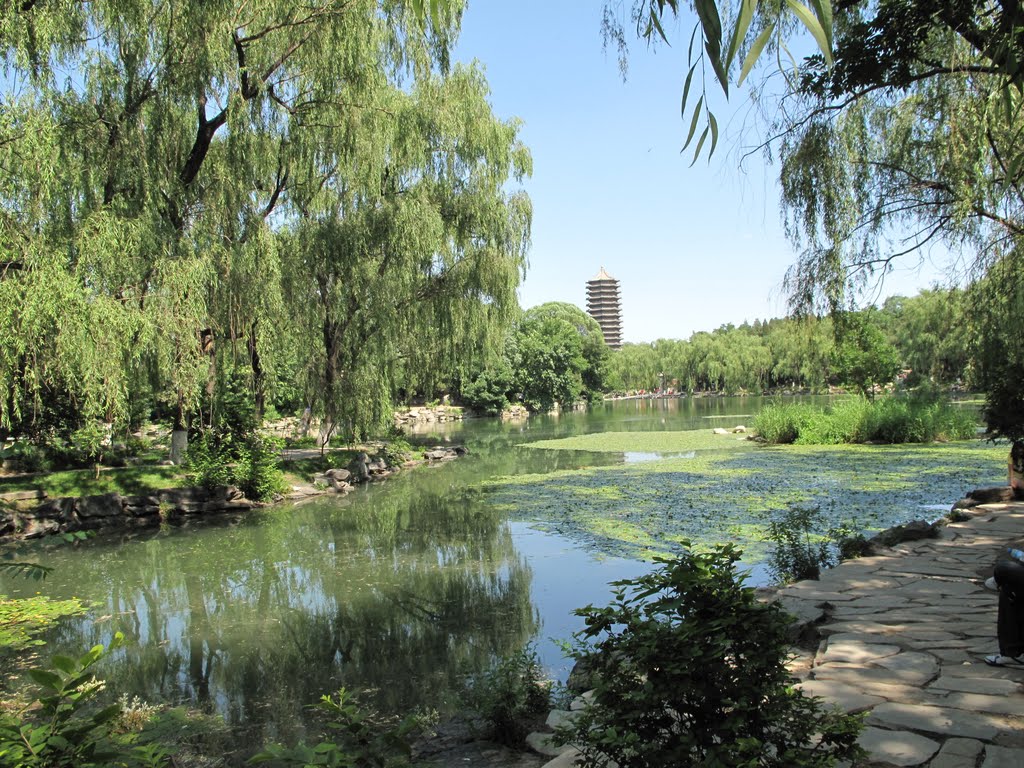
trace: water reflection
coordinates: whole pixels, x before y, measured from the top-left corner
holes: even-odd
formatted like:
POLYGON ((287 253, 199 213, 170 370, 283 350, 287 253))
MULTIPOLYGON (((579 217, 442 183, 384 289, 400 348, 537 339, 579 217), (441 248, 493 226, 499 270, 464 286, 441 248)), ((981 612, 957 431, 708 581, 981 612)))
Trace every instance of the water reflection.
POLYGON ((89 557, 54 549, 45 556, 57 569, 46 589, 51 595, 84 595, 100 604, 90 617, 64 625, 52 648, 76 651, 95 643, 108 643, 115 630, 124 632, 128 641, 103 672, 113 688, 154 701, 186 701, 223 714, 229 723, 262 722, 269 734, 301 730, 304 706, 339 686, 368 691, 377 707, 393 713, 421 706, 449 709, 467 674, 485 668, 492 658, 518 650, 535 634, 539 621, 530 599, 531 569, 515 550, 509 525, 491 515, 480 514, 455 498, 442 505, 436 495, 413 494, 413 483, 405 482, 367 491, 362 503, 325 502, 267 511, 242 526, 181 531, 123 542, 91 542, 89 557))
POLYGON ((489 478, 623 462, 621 454, 530 450, 519 443, 603 431, 647 431, 707 428, 705 417, 757 411, 757 398, 631 400, 522 422, 487 420, 431 424, 419 427, 422 441, 466 443, 471 455, 458 461, 406 473, 348 496, 265 510, 239 524, 177 530, 120 539, 94 539, 75 549, 50 542, 21 545, 18 558, 36 558, 56 568, 44 584, 0 578, 0 594, 30 594, 39 588, 52 597, 78 596, 98 604, 88 617, 63 625, 47 650, 76 653, 123 630, 129 642, 101 671, 113 690, 153 701, 184 702, 223 714, 230 723, 251 726, 253 741, 302 732, 306 706, 339 686, 365 691, 382 710, 401 713, 416 705, 449 710, 467 674, 485 669, 494 657, 511 653, 535 639, 543 662, 563 680, 569 669, 557 644, 581 627, 572 609, 608 600, 608 581, 637 576, 651 567, 646 562, 598 556, 567 537, 539 531, 482 501, 472 487, 489 478))

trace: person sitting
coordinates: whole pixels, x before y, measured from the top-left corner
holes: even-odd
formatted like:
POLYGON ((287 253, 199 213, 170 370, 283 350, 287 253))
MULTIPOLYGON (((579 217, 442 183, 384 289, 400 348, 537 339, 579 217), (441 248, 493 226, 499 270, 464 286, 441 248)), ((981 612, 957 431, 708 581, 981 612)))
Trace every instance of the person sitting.
POLYGON ((999 653, 985 657, 985 663, 994 666, 1024 666, 1024 562, 1015 559, 997 561, 993 578, 999 592, 999 598, 997 620, 997 635, 999 646, 999 653))

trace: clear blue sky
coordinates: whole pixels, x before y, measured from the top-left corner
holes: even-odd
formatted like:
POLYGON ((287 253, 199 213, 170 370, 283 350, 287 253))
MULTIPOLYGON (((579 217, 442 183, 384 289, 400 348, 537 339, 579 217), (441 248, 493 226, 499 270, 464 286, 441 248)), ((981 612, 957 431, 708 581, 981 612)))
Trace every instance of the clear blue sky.
MULTIPOLYGON (((585 283, 603 265, 621 284, 625 341, 642 342, 663 338, 688 338, 692 332, 787 314, 780 282, 796 255, 784 235, 780 219, 775 168, 765 167, 760 153, 739 164, 740 151, 758 143, 745 94, 734 95, 732 103, 715 109, 723 129, 718 150, 709 163, 703 158, 690 168, 691 154, 679 155, 686 131, 679 110, 690 22, 668 32, 677 45, 650 51, 639 41, 633 45, 628 79, 623 83, 614 50, 603 52, 600 30, 601 0, 470 0, 455 58, 462 61, 478 60, 485 65, 496 113, 503 118, 518 117, 524 122, 521 135, 534 157, 534 175, 524 184, 534 206, 530 267, 520 291, 521 306, 530 307, 548 301, 566 301, 585 308, 585 283)), ((936 270, 914 270, 888 277, 884 293, 910 295, 934 282, 936 270)))

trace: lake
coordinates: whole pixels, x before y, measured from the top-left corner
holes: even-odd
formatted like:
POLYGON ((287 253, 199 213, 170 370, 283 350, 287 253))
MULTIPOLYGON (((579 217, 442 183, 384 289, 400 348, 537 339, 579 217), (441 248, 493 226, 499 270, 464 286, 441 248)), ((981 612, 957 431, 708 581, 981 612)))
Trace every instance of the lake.
POLYGON ((18 558, 36 557, 56 569, 44 583, 0 578, 0 593, 14 596, 41 592, 56 598, 77 596, 96 606, 85 617, 68 621, 50 636, 46 652, 79 652, 122 631, 128 641, 101 670, 111 689, 152 702, 182 703, 222 715, 250 745, 303 732, 307 706, 343 685, 386 712, 405 712, 415 707, 451 712, 468 676, 532 642, 552 676, 564 679, 570 669, 559 645, 582 626, 572 610, 609 599, 608 582, 643 574, 652 553, 670 551, 678 539, 735 540, 746 548, 753 582, 765 582, 764 545, 756 542, 757 526, 770 509, 792 503, 826 504, 839 517, 871 529, 938 513, 972 486, 1005 483, 1005 449, 959 444, 918 449, 878 446, 851 450, 763 449, 729 436, 715 451, 575 450, 530 448, 529 444, 597 433, 703 430, 751 423, 763 400, 757 397, 620 401, 517 423, 486 419, 421 427, 412 439, 465 444, 470 454, 454 462, 407 471, 342 498, 328 497, 261 510, 241 522, 94 539, 74 548, 54 542, 19 545, 18 558))

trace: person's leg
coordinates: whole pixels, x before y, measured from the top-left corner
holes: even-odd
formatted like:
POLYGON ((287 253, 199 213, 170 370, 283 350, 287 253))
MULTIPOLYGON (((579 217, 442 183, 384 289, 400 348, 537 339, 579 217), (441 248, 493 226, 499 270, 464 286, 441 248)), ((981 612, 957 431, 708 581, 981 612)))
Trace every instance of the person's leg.
POLYGON ((1024 564, 1013 560, 997 562, 994 577, 1000 589, 997 623, 997 631, 1000 654, 1004 656, 1017 657, 1024 655, 1024 564))

